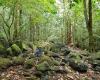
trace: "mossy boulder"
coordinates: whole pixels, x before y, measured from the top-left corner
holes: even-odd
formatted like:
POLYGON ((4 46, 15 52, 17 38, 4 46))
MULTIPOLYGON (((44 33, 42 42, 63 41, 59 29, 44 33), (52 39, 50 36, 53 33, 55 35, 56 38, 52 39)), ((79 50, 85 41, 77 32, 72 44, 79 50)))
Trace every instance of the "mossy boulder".
POLYGON ((92 60, 100 60, 100 51, 99 52, 92 54, 92 57, 91 55, 92 60))
POLYGON ((23 43, 22 42, 22 47, 23 51, 28 51, 29 47, 27 44, 23 43))
POLYGON ((12 50, 14 55, 17 56, 22 53, 22 51, 18 45, 17 44, 13 44, 11 47, 12 50))
POLYGON ((46 61, 44 61, 44 62, 37 65, 36 64, 36 69, 39 71, 43 71, 43 72, 51 70, 50 67, 49 63, 46 61))
POLYGON ((6 58, 4 58, 0 57, 0 70, 8 67, 12 64, 12 61, 10 59, 6 58))
POLYGON ((13 55, 13 52, 11 47, 10 47, 6 49, 8 55, 13 55))
POLYGON ((48 56, 44 55, 41 57, 40 58, 39 64, 40 63, 46 62, 45 61, 49 63, 50 66, 59 65, 60 65, 60 62, 59 62, 53 58, 52 58, 48 56))
POLYGON ((1 43, 0 45, 0 55, 1 55, 6 53, 6 49, 1 43))
POLYGON ((79 53, 71 53, 67 56, 69 57, 65 57, 71 59, 77 62, 80 62, 82 59, 82 55, 79 53))
POLYGON ((32 59, 27 59, 24 64, 24 67, 28 69, 33 68, 31 67, 35 66, 35 63, 34 58, 30 58, 32 59))
POLYGON ((12 59, 13 65, 23 65, 25 60, 26 59, 20 56, 17 57, 13 57, 12 59))
POLYGON ((40 59, 39 63, 41 63, 45 61, 50 62, 51 60, 49 56, 43 55, 40 57, 40 59))
POLYGON ((88 68, 88 66, 84 63, 79 63, 77 67, 79 67, 76 69, 80 72, 87 72, 88 68))
POLYGON ((50 66, 59 66, 60 64, 60 62, 56 60, 53 58, 52 57, 51 61, 49 61, 50 66))
POLYGON ((92 70, 100 72, 100 66, 97 66, 92 70))
POLYGON ((70 66, 76 71, 81 72, 82 73, 87 72, 88 68, 88 67, 85 63, 79 62, 75 62, 74 60, 70 60, 69 65, 70 66))
POLYGON ((94 60, 92 63, 93 68, 97 67, 95 66, 100 66, 100 60, 94 60))
POLYGON ((68 73, 68 71, 65 67, 61 66, 54 66, 50 68, 52 69, 51 70, 56 72, 57 73, 64 74, 68 73))

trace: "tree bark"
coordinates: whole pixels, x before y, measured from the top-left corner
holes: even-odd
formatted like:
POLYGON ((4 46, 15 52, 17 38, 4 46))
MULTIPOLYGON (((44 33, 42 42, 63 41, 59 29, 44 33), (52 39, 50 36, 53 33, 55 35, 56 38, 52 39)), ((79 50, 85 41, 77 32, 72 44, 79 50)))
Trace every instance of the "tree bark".
POLYGON ((83 0, 84 6, 84 13, 86 24, 86 26, 88 31, 89 39, 89 50, 90 52, 94 51, 94 45, 93 36, 92 23, 92 0, 88 0, 88 10, 87 7, 86 0, 83 0))

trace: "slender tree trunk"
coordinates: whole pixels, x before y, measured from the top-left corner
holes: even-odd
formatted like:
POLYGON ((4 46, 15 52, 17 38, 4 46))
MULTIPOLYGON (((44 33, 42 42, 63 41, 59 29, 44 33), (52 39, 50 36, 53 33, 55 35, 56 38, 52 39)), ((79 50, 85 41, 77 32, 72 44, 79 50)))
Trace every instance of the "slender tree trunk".
POLYGON ((94 42, 93 44, 94 40, 93 42, 93 36, 92 23, 92 0, 88 0, 88 10, 87 7, 86 0, 83 0, 84 6, 84 14, 86 23, 87 31, 88 29, 89 41, 89 50, 90 52, 94 51, 94 42))
POLYGON ((21 19, 20 21, 21 15, 21 10, 20 5, 21 7, 20 2, 20 0, 19 0, 16 2, 15 13, 14 17, 15 16, 14 18, 14 22, 15 34, 15 38, 13 39, 17 39, 19 36, 19 30, 21 23, 21 19))
POLYGON ((89 17, 88 26, 89 38, 89 50, 92 51, 94 50, 94 45, 93 36, 92 23, 92 0, 89 0, 89 4, 88 2, 89 8, 89 17))
MULTIPOLYGON (((72 21, 70 16, 69 18, 68 24, 67 35, 67 44, 71 46, 73 43, 73 38, 72 34, 73 30, 72 32, 73 28, 72 30, 73 26, 72 28, 72 21)), ((72 1, 70 0, 68 0, 69 4, 69 9, 73 8, 72 7, 72 1)), ((70 15, 71 12, 70 11, 68 15, 70 15)))

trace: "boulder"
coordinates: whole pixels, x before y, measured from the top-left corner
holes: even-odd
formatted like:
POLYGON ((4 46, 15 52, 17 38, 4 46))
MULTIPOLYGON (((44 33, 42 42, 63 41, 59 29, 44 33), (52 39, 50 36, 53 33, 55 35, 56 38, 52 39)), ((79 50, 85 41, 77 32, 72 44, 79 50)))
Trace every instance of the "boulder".
POLYGON ((33 67, 34 66, 35 66, 34 58, 30 58, 32 59, 27 59, 24 64, 24 67, 27 69, 29 69, 33 67))
POLYGON ((25 58, 24 58, 20 56, 16 56, 18 57, 13 57, 12 59, 13 65, 20 65, 24 64, 25 58))
POLYGON ((1 58, 0 56, 0 70, 4 69, 10 66, 11 64, 12 66, 12 63, 10 59, 6 58, 1 58))
POLYGON ((6 53, 6 49, 1 43, 0 45, 0 55, 4 55, 6 53))
POLYGON ((69 65, 70 67, 71 65, 71 69, 72 68, 76 71, 83 73, 87 72, 88 68, 88 67, 85 63, 77 62, 73 61, 75 60, 70 60, 69 65))
POLYGON ((22 53, 22 51, 18 45, 14 44, 11 46, 12 52, 13 50, 13 55, 16 56, 17 56, 22 53))
POLYGON ((51 70, 48 62, 46 61, 44 61, 44 62, 37 65, 36 64, 36 69, 39 71, 43 72, 51 70))

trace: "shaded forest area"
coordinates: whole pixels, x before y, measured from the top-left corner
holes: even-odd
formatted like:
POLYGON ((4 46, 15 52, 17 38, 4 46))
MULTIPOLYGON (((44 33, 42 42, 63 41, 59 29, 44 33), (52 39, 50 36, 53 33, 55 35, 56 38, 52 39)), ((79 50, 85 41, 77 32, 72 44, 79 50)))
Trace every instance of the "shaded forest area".
POLYGON ((100 80, 100 0, 0 0, 0 80, 100 80))

